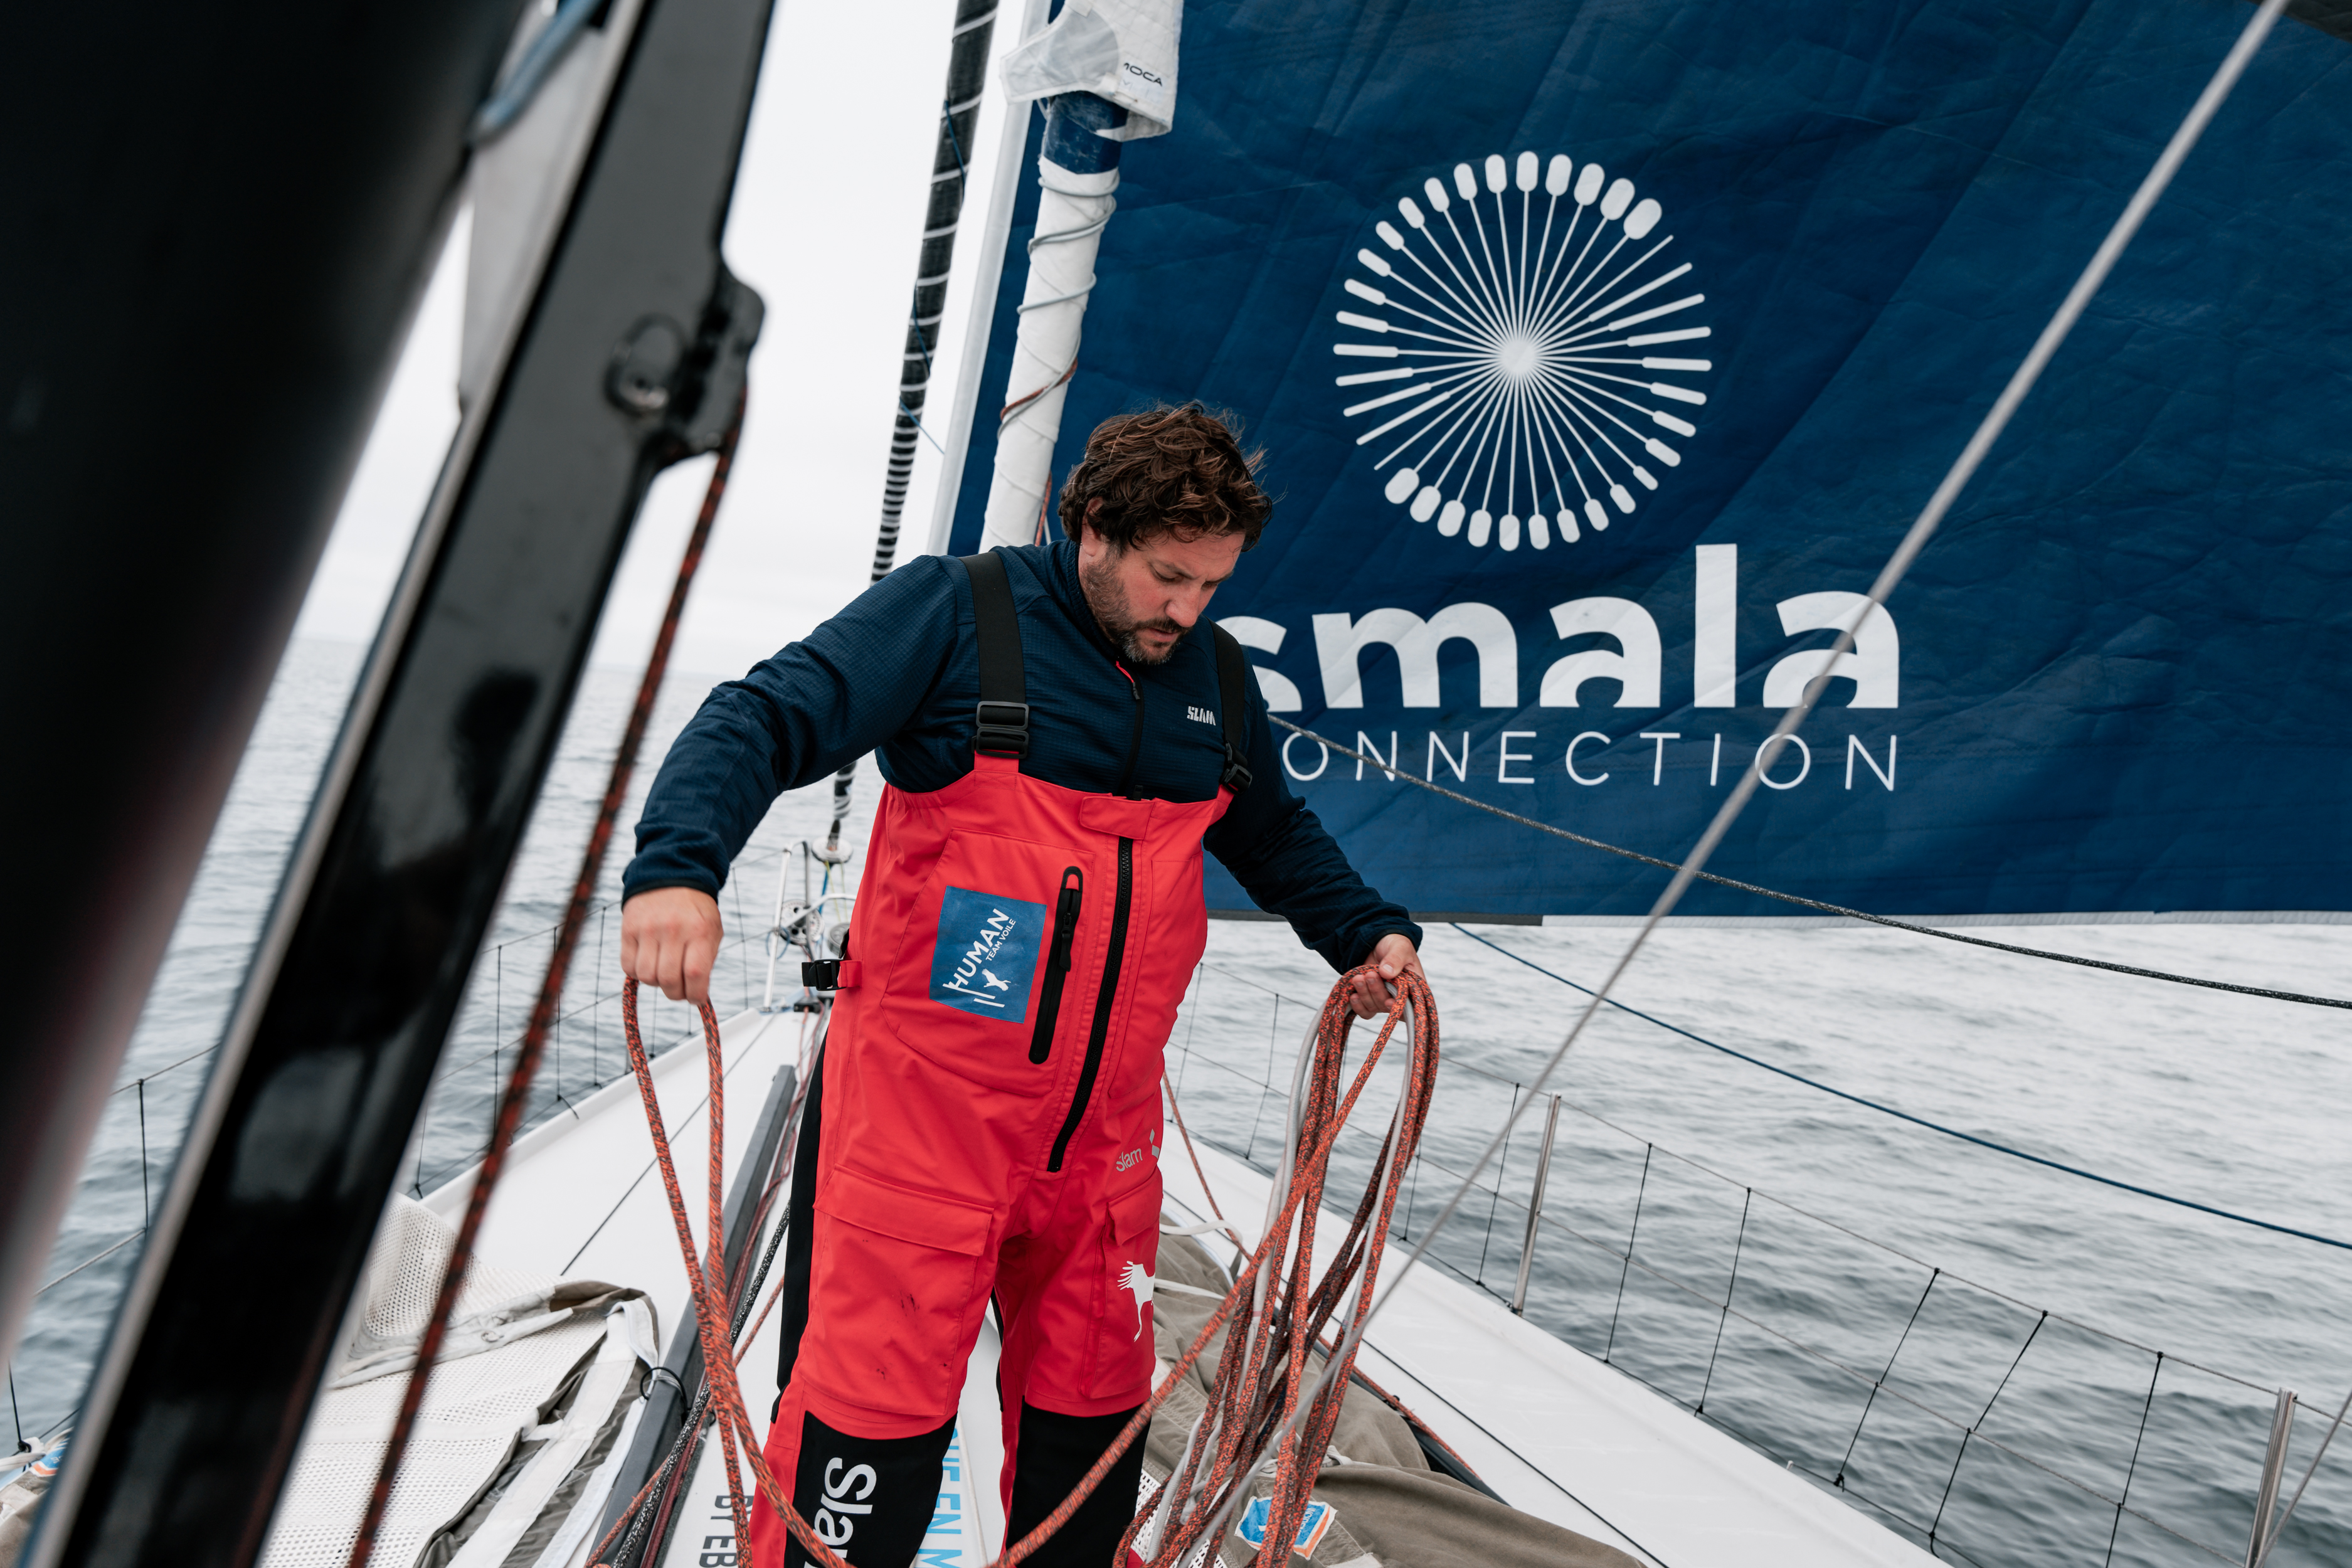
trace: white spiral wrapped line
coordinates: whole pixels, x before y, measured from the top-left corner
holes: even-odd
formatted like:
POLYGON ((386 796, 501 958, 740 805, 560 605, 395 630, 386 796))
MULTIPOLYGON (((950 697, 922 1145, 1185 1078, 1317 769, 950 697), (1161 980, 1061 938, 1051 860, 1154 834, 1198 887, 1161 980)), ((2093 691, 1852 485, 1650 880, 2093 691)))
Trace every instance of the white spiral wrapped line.
POLYGON ((1035 229, 1027 247, 1030 262, 1004 405, 1000 411, 996 453, 980 548, 1030 543, 1041 538, 1050 500, 1054 454, 1069 381, 1074 373, 1102 233, 1117 208, 1118 143, 1096 132, 1123 124, 1127 113, 1090 95, 1073 92, 1055 99, 1050 104, 1045 152, 1038 161, 1040 194, 1035 229))

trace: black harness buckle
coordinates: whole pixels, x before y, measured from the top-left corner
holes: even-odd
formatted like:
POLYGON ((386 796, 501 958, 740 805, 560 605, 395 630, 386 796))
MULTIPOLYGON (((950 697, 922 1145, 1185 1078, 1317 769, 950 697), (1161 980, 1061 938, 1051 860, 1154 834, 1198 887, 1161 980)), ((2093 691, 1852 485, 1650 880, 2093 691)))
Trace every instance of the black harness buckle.
POLYGON ((974 751, 989 754, 1024 758, 1030 747, 1030 705, 1024 702, 982 701, 975 708, 974 751))
POLYGON ((1225 761, 1220 782, 1230 793, 1237 795, 1246 791, 1253 782, 1254 774, 1243 760, 1242 754, 1229 742, 1224 746, 1225 761))
POLYGON ((804 988, 815 991, 832 991, 839 988, 841 960, 835 959, 815 960, 802 963, 802 983, 804 988))

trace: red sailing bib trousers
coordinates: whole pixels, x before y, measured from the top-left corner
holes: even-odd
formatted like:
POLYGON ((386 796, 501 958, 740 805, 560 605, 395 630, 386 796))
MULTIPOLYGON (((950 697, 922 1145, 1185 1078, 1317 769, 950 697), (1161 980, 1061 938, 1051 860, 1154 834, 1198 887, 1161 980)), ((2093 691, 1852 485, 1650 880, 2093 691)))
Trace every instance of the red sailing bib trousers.
MULTIPOLYGON (((1129 1412, 1148 1396, 1154 1365, 1150 1295, 1159 1231, 1161 1052, 1205 942, 1202 839, 1233 795, 1189 804, 1083 793, 1023 775, 1016 756, 988 753, 992 738, 1026 749, 1026 705, 990 700, 991 625, 981 605, 983 682, 973 771, 936 792, 883 789, 824 1047, 806 1327, 763 1452, 782 1486, 804 1480, 794 1505, 835 1548, 852 1555, 873 1473, 803 1471, 803 1416, 858 1439, 946 1439, 984 1309, 993 1295, 1002 1317, 1006 1505, 1012 1506, 1023 1406, 1075 1418, 1129 1412)), ((763 1503, 754 1518, 751 1561, 763 1568, 784 1563, 783 1524, 763 1503)))

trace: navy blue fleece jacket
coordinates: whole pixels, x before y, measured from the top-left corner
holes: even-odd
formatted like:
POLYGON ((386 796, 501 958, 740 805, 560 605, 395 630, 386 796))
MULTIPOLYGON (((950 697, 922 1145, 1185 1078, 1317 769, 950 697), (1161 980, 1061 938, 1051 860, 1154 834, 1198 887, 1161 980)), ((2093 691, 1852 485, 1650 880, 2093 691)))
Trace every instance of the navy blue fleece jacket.
MULTIPOLYGON (((971 589, 964 570, 946 557, 922 556, 903 565, 803 640, 713 691, 668 752, 637 826, 637 851, 625 876, 625 895, 673 885, 718 893, 733 858, 780 793, 818 782, 870 750, 890 784, 918 793, 941 788, 970 771, 978 673, 971 589)), ((1073 790, 1189 802, 1213 797, 1224 761, 1213 641, 1203 626, 1183 639, 1163 665, 1130 665, 1134 685, 1087 609, 1078 580, 1076 546, 1067 542, 1003 551, 1021 622, 1033 742, 1023 773, 1073 790), (1141 742, 1129 753, 1141 701, 1141 742)), ((1383 934, 1423 935, 1405 911, 1365 885, 1312 813, 1288 789, 1255 681, 1248 691, 1248 765, 1255 778, 1203 841, 1260 908, 1286 919, 1303 942, 1339 970, 1362 962, 1383 934)))

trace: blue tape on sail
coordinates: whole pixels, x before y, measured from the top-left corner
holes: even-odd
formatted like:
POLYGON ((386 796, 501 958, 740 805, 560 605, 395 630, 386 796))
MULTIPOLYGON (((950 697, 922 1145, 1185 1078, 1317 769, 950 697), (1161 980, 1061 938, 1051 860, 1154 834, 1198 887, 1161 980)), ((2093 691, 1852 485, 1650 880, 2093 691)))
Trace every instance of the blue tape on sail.
MULTIPOLYGON (((1545 12, 1506 4, 1422 4, 1376 27, 1338 0, 1303 0, 1275 25, 1234 0, 1199 0, 1185 12, 1184 118, 1126 160, 1061 430, 1064 470, 1098 419, 1144 403, 1195 397, 1237 411, 1266 450, 1276 520, 1217 599, 1288 715, 1413 773, 1602 838, 1678 856, 1737 779, 2236 34, 2240 11, 2186 0, 2073 0, 2021 18, 1986 0, 1858 13, 1827 0, 1545 12)), ((2312 199, 2352 172, 2352 76, 2341 40, 2283 23, 1930 551, 1860 645, 1713 864, 1727 875, 1861 908, 1937 915, 2345 910, 2352 899, 2352 815, 2340 807, 2352 731, 2352 451, 2336 436, 2352 373, 2351 207, 2312 199)), ((1296 738, 1281 748, 1285 776, 1387 894, 1412 906, 1535 915, 1639 915, 1654 879, 1519 837, 1296 738)), ((1034 195, 1020 195, 979 403, 1003 402, 1034 195)), ((951 549, 975 548, 993 451, 988 420, 973 430, 951 549)), ((1702 887, 1680 913, 1751 916, 1752 902, 1702 887)), ((1213 864, 1208 901, 1237 906, 1241 890, 1213 864)))

